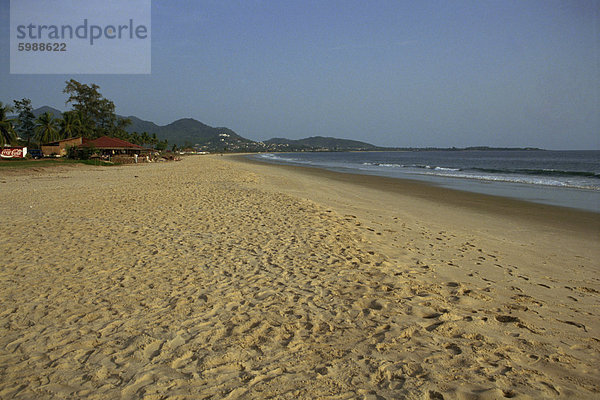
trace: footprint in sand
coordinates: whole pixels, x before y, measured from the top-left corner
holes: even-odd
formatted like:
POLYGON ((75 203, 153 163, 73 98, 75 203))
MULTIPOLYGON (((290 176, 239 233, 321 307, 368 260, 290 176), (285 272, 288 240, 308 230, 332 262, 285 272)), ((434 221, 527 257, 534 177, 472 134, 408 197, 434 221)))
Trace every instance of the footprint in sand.
POLYGON ((143 352, 143 356, 149 361, 151 361, 160 354, 162 347, 165 342, 160 340, 157 340, 153 342, 146 346, 143 352))
POLYGON ((451 343, 447 345, 446 344, 445 348, 455 355, 458 355, 462 353, 462 351, 459 346, 454 343, 451 343))

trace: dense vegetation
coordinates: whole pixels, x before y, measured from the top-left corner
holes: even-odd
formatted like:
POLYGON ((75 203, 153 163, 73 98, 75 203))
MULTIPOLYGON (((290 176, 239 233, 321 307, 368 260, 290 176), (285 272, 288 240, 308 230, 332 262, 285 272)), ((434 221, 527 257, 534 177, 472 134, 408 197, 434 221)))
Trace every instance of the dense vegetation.
POLYGON ((131 120, 115 115, 115 106, 113 102, 103 97, 99 90, 99 86, 95 84, 87 85, 72 79, 67 82, 63 92, 69 96, 65 104, 71 104, 72 109, 63 113, 43 112, 36 117, 30 99, 14 100, 14 106, 4 104, 0 101, 0 146, 9 145, 25 145, 29 147, 73 137, 81 137, 93 139, 104 136, 117 137, 135 144, 149 146, 162 150, 166 149, 168 144, 167 140, 160 141, 155 133, 141 132, 129 132, 126 128, 131 124, 131 120), (16 116, 9 116, 16 111, 16 116))

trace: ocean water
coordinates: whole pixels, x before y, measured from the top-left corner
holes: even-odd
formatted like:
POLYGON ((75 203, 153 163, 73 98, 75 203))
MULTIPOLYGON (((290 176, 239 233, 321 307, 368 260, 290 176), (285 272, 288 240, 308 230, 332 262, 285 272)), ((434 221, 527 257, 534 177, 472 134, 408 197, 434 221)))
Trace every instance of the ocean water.
POLYGON ((449 188, 514 198, 533 202, 600 212, 600 151, 507 151, 495 150, 471 151, 357 152, 316 152, 294 153, 269 153, 250 156, 263 161, 284 164, 318 167, 340 172, 369 174, 397 178, 414 179, 449 188))

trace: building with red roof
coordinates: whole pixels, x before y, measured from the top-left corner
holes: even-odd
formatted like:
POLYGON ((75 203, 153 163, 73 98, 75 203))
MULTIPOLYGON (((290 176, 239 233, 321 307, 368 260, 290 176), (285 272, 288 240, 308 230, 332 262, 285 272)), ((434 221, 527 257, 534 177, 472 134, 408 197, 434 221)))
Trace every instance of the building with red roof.
POLYGON ((86 139, 80 146, 92 147, 101 152, 99 153, 112 155, 119 154, 139 154, 144 151, 148 151, 150 150, 143 147, 118 138, 105 136, 92 140, 86 139))
POLYGON ((64 157, 67 153, 67 148, 75 146, 81 147, 90 147, 102 155, 112 156, 115 155, 128 155, 132 156, 136 154, 149 153, 153 149, 146 148, 118 138, 105 136, 95 139, 91 139, 80 137, 66 139, 42 145, 42 151, 45 156, 55 155, 64 157))

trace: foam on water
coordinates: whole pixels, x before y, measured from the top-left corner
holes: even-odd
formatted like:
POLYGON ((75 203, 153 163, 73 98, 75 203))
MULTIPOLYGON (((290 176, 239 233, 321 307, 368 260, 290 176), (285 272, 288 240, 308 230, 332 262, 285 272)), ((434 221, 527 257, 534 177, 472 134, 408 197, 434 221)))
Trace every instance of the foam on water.
POLYGON ((475 168, 466 169, 441 166, 436 166, 416 164, 407 165, 403 164, 385 163, 363 162, 361 170, 373 170, 379 168, 384 170, 387 168, 402 168, 404 173, 411 175, 417 175, 419 174, 452 178, 458 178, 496 182, 507 182, 549 186, 566 187, 590 190, 600 190, 600 174, 586 171, 566 171, 554 169, 509 169, 475 168), (582 180, 577 178, 590 178, 599 180, 597 184, 589 179, 582 180))
POLYGON ((309 153, 260 154, 259 158, 271 162, 300 165, 308 165, 342 172, 361 173, 399 178, 407 178, 424 180, 437 185, 457 189, 505 196, 543 203, 572 207, 600 212, 600 152, 492 151, 470 152, 448 152, 423 151, 415 152, 309 153))

